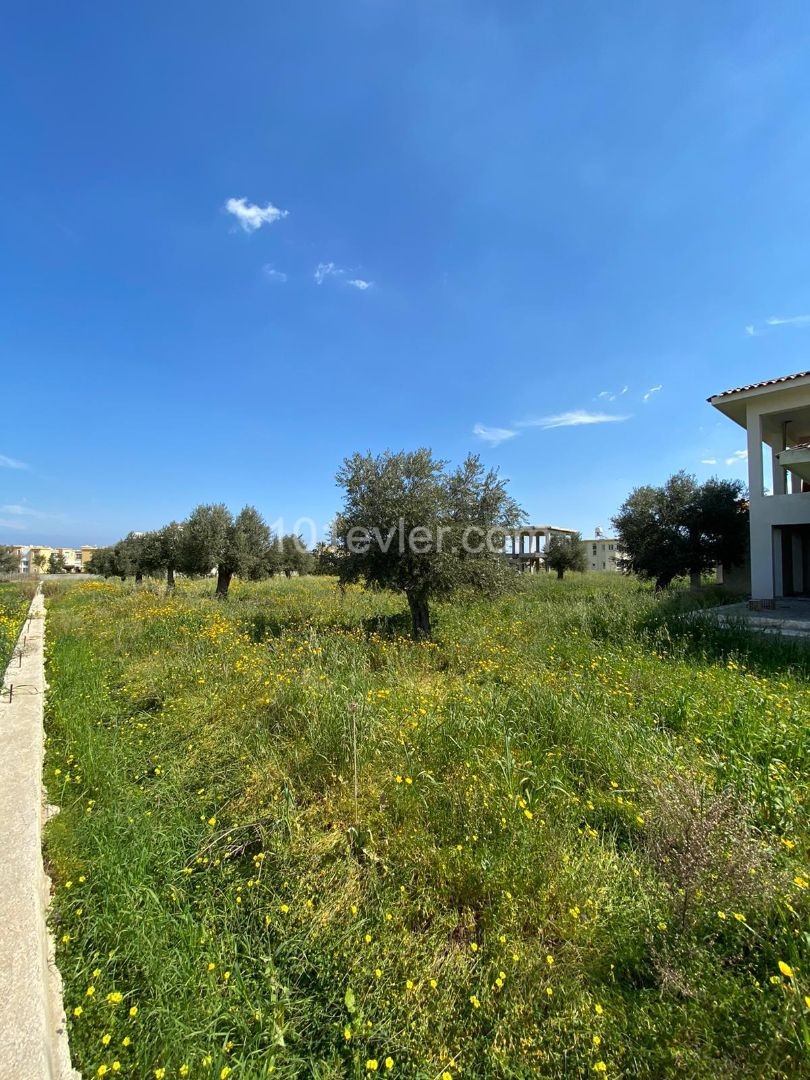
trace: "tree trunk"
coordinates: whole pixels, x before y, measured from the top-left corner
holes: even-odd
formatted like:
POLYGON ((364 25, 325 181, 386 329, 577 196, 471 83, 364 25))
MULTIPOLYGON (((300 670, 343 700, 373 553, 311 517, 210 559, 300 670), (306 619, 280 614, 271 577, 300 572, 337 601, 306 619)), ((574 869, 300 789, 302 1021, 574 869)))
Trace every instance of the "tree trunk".
POLYGON ((228 595, 229 587, 233 576, 231 571, 220 566, 218 569, 217 578, 216 590, 215 594, 218 599, 226 599, 228 595))
POLYGON ((701 589, 702 580, 702 576, 700 571, 692 571, 690 574, 690 589, 694 591, 701 589))
POLYGON ((423 595, 406 593, 412 620, 412 637, 418 641, 431 641, 431 627, 427 600, 423 595))
POLYGON ((673 575, 667 574, 665 575, 660 575, 656 578, 655 587, 655 591, 658 592, 665 590, 671 583, 673 575))
POLYGON ((167 592, 173 591, 175 587, 175 572, 174 567, 170 565, 167 568, 167 592))
POLYGON ((557 574, 557 580, 563 580, 564 576, 564 569, 560 568, 558 568, 556 572, 557 574))
POLYGON ((143 581, 143 575, 142 571, 138 570, 135 574, 135 583, 140 585, 143 581))

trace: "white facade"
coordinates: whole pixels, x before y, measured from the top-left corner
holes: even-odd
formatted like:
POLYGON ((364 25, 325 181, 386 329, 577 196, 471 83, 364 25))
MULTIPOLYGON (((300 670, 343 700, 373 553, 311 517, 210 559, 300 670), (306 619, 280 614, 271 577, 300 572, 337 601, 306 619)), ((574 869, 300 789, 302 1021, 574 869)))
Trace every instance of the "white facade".
POLYGON ((575 530, 549 525, 532 525, 520 527, 506 533, 505 554, 516 561, 522 571, 533 573, 545 568, 545 552, 552 537, 559 536, 570 539, 577 535, 575 530))
POLYGON ((750 512, 751 599, 771 604, 775 597, 810 595, 810 371, 790 376, 725 392, 709 399, 710 403, 747 431, 747 442, 750 512))
POLYGON ((599 536, 591 539, 582 540, 582 546, 585 553, 587 571, 620 571, 622 567, 622 557, 618 549, 619 541, 615 538, 599 536))

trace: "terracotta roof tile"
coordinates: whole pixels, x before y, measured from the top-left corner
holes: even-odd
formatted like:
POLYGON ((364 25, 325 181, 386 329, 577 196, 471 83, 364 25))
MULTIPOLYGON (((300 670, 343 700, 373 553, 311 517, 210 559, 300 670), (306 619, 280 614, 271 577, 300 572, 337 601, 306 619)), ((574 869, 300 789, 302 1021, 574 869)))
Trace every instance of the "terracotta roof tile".
POLYGON ((724 397, 746 391, 763 388, 770 386, 788 382, 810 375, 810 370, 801 372, 777 378, 746 385, 724 391, 708 399, 710 401, 716 398, 724 397))

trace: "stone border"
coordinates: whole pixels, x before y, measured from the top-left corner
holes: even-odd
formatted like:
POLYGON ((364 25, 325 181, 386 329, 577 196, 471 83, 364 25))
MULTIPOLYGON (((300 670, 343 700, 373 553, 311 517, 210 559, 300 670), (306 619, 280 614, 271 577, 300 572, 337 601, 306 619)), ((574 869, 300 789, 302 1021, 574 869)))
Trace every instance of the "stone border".
POLYGON ((44 637, 45 609, 41 586, 33 599, 0 691, 0 744, 3 754, 3 781, 0 785, 0 992, 0 1080, 80 1080, 79 1074, 71 1067, 60 976, 54 961, 54 941, 45 922, 51 887, 42 861, 42 832, 44 821, 55 809, 46 807, 42 779, 44 752, 44 637))

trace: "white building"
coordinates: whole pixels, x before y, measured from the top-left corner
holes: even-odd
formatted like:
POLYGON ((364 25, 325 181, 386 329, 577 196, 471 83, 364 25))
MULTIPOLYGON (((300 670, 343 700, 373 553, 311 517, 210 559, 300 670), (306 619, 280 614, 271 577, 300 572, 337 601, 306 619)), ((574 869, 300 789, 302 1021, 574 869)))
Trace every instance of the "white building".
POLYGON ((536 572, 544 568, 546 547, 554 535, 571 539, 576 536, 577 531, 549 525, 533 525, 520 527, 512 531, 507 531, 506 538, 505 554, 516 561, 521 571, 536 572))
POLYGON ((751 604, 772 607, 775 597, 810 596, 810 371, 796 374, 733 389, 709 398, 711 404, 746 430, 750 503, 751 604))
POLYGON ((582 545, 586 559, 586 571, 621 571, 623 557, 619 551, 619 542, 616 538, 606 537, 600 535, 590 539, 582 539, 582 545))

